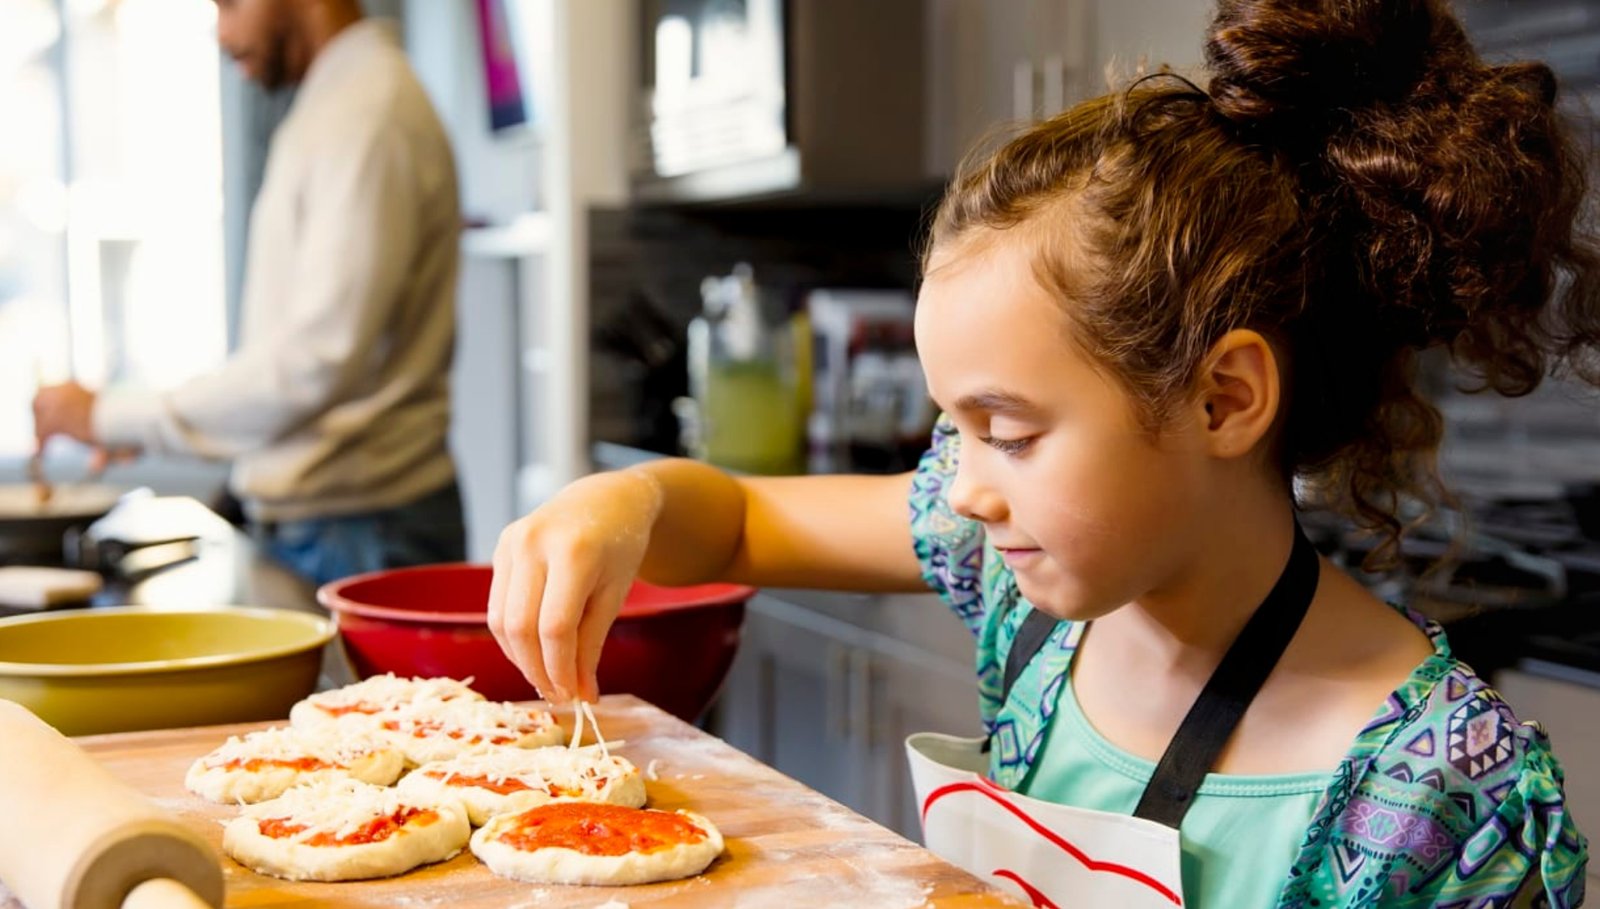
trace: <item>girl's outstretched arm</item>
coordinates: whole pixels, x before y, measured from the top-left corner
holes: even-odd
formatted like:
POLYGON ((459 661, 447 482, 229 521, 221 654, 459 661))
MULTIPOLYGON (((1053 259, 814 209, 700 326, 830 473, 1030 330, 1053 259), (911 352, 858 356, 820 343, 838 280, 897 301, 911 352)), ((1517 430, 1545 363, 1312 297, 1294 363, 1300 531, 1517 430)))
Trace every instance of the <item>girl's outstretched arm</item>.
POLYGON ((544 695, 556 700, 597 698, 596 669, 604 639, 635 576, 672 586, 724 580, 771 586, 913 591, 926 589, 912 548, 908 504, 911 475, 738 478, 700 462, 672 459, 585 477, 568 486, 544 505, 507 527, 497 545, 488 611, 490 628, 507 654, 544 695))

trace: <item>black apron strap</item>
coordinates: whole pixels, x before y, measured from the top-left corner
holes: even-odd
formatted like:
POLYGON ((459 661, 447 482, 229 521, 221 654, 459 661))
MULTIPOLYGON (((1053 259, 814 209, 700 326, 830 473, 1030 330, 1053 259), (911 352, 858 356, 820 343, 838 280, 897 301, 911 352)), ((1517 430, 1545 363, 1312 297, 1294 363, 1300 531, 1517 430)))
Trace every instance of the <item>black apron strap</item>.
POLYGON ((1043 647, 1050 635, 1062 621, 1039 610, 1032 610, 1022 623, 1007 655, 1001 691, 1001 703, 1005 704, 1015 683, 1028 664, 1043 647))
POLYGON ((1178 828, 1206 774, 1210 771, 1249 705, 1294 637, 1316 592, 1321 568, 1316 550, 1296 522, 1293 547, 1287 564, 1265 601, 1254 612, 1195 701, 1160 760, 1133 815, 1178 828))

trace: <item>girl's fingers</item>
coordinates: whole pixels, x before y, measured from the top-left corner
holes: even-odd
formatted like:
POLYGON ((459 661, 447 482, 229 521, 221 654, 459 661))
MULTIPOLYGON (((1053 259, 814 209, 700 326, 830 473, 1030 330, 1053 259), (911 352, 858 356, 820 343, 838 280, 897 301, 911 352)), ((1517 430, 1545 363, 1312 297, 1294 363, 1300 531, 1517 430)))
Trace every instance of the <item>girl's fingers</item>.
POLYGON ((507 534, 503 534, 494 552, 492 578, 486 606, 488 627, 504 653, 515 662, 515 657, 505 629, 505 602, 512 562, 512 545, 507 534))
POLYGON ((544 586, 544 598, 537 620, 537 642, 542 652, 543 665, 553 686, 547 693, 558 701, 568 701, 578 690, 577 642, 578 629, 590 592, 587 579, 568 564, 552 565, 544 586))
POLYGON ((527 554, 522 554, 514 560, 507 584, 503 621, 510 657, 545 698, 555 697, 555 689, 543 659, 539 638, 540 615, 545 607, 546 571, 541 561, 527 554))
POLYGON ((619 611, 631 582, 603 584, 593 595, 577 629, 578 691, 580 699, 592 701, 599 697, 597 670, 605 639, 619 611))

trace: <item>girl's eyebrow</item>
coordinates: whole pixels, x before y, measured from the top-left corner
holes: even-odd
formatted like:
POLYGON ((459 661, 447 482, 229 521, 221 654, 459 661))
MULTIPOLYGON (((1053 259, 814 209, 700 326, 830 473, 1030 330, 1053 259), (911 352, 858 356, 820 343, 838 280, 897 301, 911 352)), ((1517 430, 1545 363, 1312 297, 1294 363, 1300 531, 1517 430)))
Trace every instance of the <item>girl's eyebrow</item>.
POLYGON ((985 389, 974 393, 962 396, 955 404, 955 409, 966 412, 981 412, 1012 416, 1028 416, 1036 414, 1039 410, 1038 406, 1020 395, 1001 389, 985 389))

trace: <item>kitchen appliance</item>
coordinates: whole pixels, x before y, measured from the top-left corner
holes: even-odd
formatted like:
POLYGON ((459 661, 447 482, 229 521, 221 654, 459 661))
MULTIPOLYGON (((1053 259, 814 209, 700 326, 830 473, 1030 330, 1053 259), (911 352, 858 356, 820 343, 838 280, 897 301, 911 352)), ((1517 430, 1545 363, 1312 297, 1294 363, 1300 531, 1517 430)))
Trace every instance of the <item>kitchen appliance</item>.
POLYGON ((786 318, 756 286, 750 266, 740 263, 727 277, 707 277, 702 283, 703 312, 688 325, 687 345, 691 406, 677 410, 684 423, 684 447, 696 457, 741 473, 784 475, 798 473, 802 465, 802 426, 810 395, 810 362, 806 324, 786 318))
POLYGON ((806 307, 813 337, 813 399, 807 423, 808 469, 813 472, 831 472, 845 469, 883 471, 910 469, 927 445, 928 434, 936 415, 914 347, 914 299, 907 290, 819 289, 808 293, 806 307))
POLYGON ((0 562, 19 564, 25 562, 53 565, 61 563, 66 553, 68 535, 78 535, 94 522, 107 514, 127 490, 102 484, 84 483, 61 484, 54 487, 49 499, 42 502, 33 483, 0 484, 0 562))
POLYGON ((1440 508, 1428 522, 1408 533, 1401 547, 1402 571, 1383 574, 1365 574, 1359 566, 1375 544, 1371 536, 1354 531, 1345 520, 1323 511, 1302 515, 1308 534, 1334 563, 1344 567, 1382 599, 1408 604, 1444 625, 1456 654, 1486 678, 1531 656, 1568 664, 1600 667, 1600 538, 1592 534, 1592 487, 1587 484, 1522 484, 1525 494, 1491 492, 1462 483, 1456 508, 1440 508))
POLYGON ((0 565, 80 569, 132 582, 196 558, 199 538, 183 518, 199 504, 182 497, 158 497, 148 493, 99 483, 68 483, 56 485, 48 501, 40 501, 32 484, 0 484, 0 565))
POLYGON ((640 85, 633 113, 632 168, 636 198, 648 202, 715 201, 795 193, 858 195, 925 189, 923 127, 924 5, 921 0, 642 0, 640 85))
MULTIPOLYGON (((486 608, 494 569, 488 565, 446 564, 373 572, 330 583, 318 590, 318 601, 336 614, 340 636, 357 673, 363 677, 388 672, 406 676, 447 676, 459 679, 473 678, 473 688, 493 700, 524 700, 540 696, 502 651, 488 628, 486 608)), ((746 601, 755 593, 754 588, 724 583, 670 589, 635 581, 606 640, 598 672, 601 693, 631 693, 691 722, 709 706, 722 685, 738 646, 746 601)))

